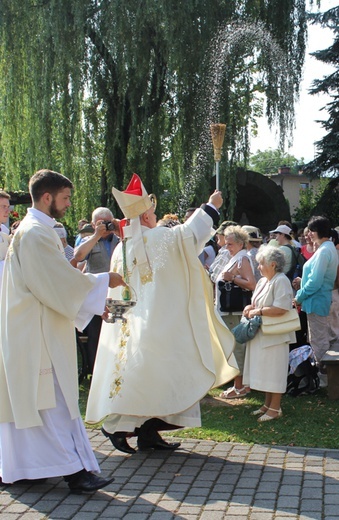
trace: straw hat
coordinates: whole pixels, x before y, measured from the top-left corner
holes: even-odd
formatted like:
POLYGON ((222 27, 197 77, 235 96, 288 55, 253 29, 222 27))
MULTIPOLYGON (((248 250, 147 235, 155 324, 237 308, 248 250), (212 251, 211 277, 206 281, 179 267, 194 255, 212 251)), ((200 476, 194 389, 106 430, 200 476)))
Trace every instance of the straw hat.
POLYGON ((262 242, 262 235, 260 229, 254 226, 245 225, 241 227, 248 233, 250 242, 262 242))

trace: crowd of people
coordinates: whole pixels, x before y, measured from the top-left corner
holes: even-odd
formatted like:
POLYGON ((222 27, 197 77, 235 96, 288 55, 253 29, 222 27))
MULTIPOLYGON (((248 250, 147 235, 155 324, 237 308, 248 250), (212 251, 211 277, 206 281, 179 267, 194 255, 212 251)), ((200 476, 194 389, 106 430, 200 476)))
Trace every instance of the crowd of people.
MULTIPOLYGON (((321 360, 327 350, 332 349, 338 350, 338 330, 339 325, 338 300, 338 288, 336 284, 338 264, 338 234, 336 230, 331 228, 329 220, 325 217, 317 216, 310 219, 307 227, 300 233, 293 232, 291 223, 284 221, 279 222, 276 228, 271 231, 268 236, 263 238, 258 229, 256 234, 262 238, 252 245, 262 244, 255 257, 262 277, 264 277, 263 268, 260 264, 260 260, 268 251, 268 246, 276 248, 279 253, 283 253, 280 260, 275 263, 275 272, 282 272, 289 281, 288 297, 291 304, 298 309, 300 322, 300 330, 291 336, 287 344, 291 350, 310 343, 319 370, 320 386, 327 386, 326 374, 321 373, 321 360)), ((259 338, 263 346, 261 333, 255 339, 243 347, 246 354, 244 358, 247 369, 247 377, 242 379, 241 384, 236 380, 234 386, 222 392, 220 398, 227 399, 243 397, 252 389, 256 388, 253 382, 253 368, 251 379, 248 374, 249 360, 255 349, 250 345, 258 343, 259 338)), ((227 276, 227 262, 217 263, 218 256, 216 261, 219 271, 219 276, 227 276)), ((288 363, 287 356, 287 362, 280 364, 284 369, 282 376, 283 386, 286 390, 288 363)), ((262 278, 256 278, 256 288, 252 300, 252 306, 257 290, 261 288, 262 278)), ((243 230, 249 229, 248 242, 255 234, 251 226, 242 226, 243 230)), ((216 306, 220 312, 219 302, 218 287, 216 287, 216 306)), ((252 316, 252 312, 248 312, 249 307, 244 307, 244 313, 236 313, 252 316)), ((230 249, 229 256, 232 252, 232 240, 230 245, 226 241, 226 249, 230 249)), ((210 273, 211 279, 216 282, 212 268, 210 273)), ((276 416, 281 416, 281 411, 279 406, 276 416)), ((253 274, 257 270, 252 262, 253 274)), ((234 313, 229 312, 228 321, 234 313)), ((224 235, 228 236, 229 232, 224 231, 224 235)), ((237 324, 229 321, 233 327, 237 324)), ((264 349, 266 354, 271 351, 264 349)))
MULTIPOLYGON (((107 207, 93 209, 91 222, 85 219, 80 220, 73 248, 68 242, 67 229, 60 223, 71 203, 72 182, 64 176, 50 170, 40 170, 30 180, 32 207, 12 231, 7 228, 11 197, 0 190, 0 272, 3 276, 1 297, 0 416, 0 477, 5 485, 24 479, 34 481, 62 475, 72 492, 91 492, 106 486, 113 480, 99 477, 99 467, 92 451, 79 413, 75 337, 75 331, 84 331, 88 338, 91 381, 85 421, 95 424, 103 421, 102 432, 118 450, 130 454, 137 451, 128 441, 134 437, 139 451, 176 450, 181 443, 165 441, 159 432, 201 425, 200 401, 210 389, 228 386, 219 396, 224 400, 245 398, 253 389, 264 393, 263 405, 251 413, 261 423, 282 417, 281 399, 286 389, 290 350, 306 343, 311 345, 318 366, 326 351, 337 346, 339 330, 339 303, 337 279, 339 250, 339 236, 325 216, 310 217, 307 227, 298 233, 288 221, 279 221, 265 237, 257 227, 230 221, 219 222, 223 199, 220 191, 215 191, 201 207, 188 209, 182 223, 177 215, 167 213, 157 222, 155 201, 147 192, 140 178, 135 173, 124 192, 113 188, 113 194, 125 218, 118 221, 107 207), (282 331, 266 334, 263 327, 245 343, 236 342, 231 330, 244 320, 253 318, 283 320, 294 307, 298 309, 301 331, 282 331), (107 320, 106 297, 118 302, 125 298, 127 288, 134 305, 122 320, 107 320)), ((320 374, 322 386, 326 386, 326 374, 320 374)))

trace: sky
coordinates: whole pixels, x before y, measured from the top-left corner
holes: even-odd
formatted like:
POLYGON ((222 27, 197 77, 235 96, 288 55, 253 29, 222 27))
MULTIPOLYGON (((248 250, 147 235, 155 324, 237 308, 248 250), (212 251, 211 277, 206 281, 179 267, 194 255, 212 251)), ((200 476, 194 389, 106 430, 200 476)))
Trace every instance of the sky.
MULTIPOLYGON (((320 109, 326 105, 330 98, 324 95, 309 95, 308 91, 314 79, 320 79, 331 73, 334 69, 322 63, 308 54, 311 52, 329 47, 333 42, 334 36, 331 30, 322 28, 319 26, 309 26, 308 41, 306 52, 303 78, 301 82, 300 101, 295 105, 296 121, 296 126, 293 135, 293 142, 292 146, 284 151, 299 159, 304 158, 304 162, 310 162, 314 157, 315 153, 314 142, 322 138, 325 132, 320 123, 315 120, 328 120, 328 112, 320 109)), ((263 151, 269 148, 277 149, 279 144, 279 140, 275 129, 270 130, 264 118, 258 120, 258 137, 251 139, 251 152, 255 153, 259 150, 263 151)), ((321 0, 321 4, 320 13, 338 5, 338 0, 321 0)), ((311 12, 319 12, 315 5, 311 12)))

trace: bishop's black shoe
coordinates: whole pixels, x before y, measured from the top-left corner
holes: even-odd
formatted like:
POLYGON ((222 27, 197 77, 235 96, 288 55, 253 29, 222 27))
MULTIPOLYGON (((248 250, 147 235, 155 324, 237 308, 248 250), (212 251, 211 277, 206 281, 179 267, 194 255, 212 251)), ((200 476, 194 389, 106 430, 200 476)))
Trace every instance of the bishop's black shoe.
POLYGON ((180 447, 181 443, 179 442, 173 443, 169 443, 163 439, 157 441, 156 442, 150 443, 143 441, 139 441, 138 439, 138 449, 141 451, 172 451, 180 447))
POLYGON ((163 451, 168 450, 166 451, 174 450, 180 447, 181 443, 179 442, 173 443, 169 443, 162 438, 158 432, 152 428, 152 420, 149 420, 141 426, 138 436, 137 444, 140 451, 152 451, 156 450, 163 451))
POLYGON ((132 454, 136 453, 136 450, 129 445, 126 439, 126 433, 124 432, 116 432, 112 434, 107 432, 102 426, 101 430, 104 436, 108 438, 109 438, 113 445, 116 449, 125 453, 132 454))
POLYGON ((70 475, 65 478, 72 493, 81 494, 82 492, 86 493, 90 493, 98 490, 103 488, 107 486, 114 481, 114 478, 106 479, 100 477, 91 472, 85 471, 87 470, 83 470, 73 475, 70 475))

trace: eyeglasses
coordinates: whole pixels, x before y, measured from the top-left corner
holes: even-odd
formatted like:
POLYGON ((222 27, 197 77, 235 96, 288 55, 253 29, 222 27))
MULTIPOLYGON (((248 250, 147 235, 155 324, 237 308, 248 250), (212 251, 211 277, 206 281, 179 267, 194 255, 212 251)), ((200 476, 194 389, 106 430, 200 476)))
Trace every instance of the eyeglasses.
POLYGON ((9 210, 10 209, 10 205, 0 205, 0 209, 2 209, 7 210, 5 209, 9 210))

